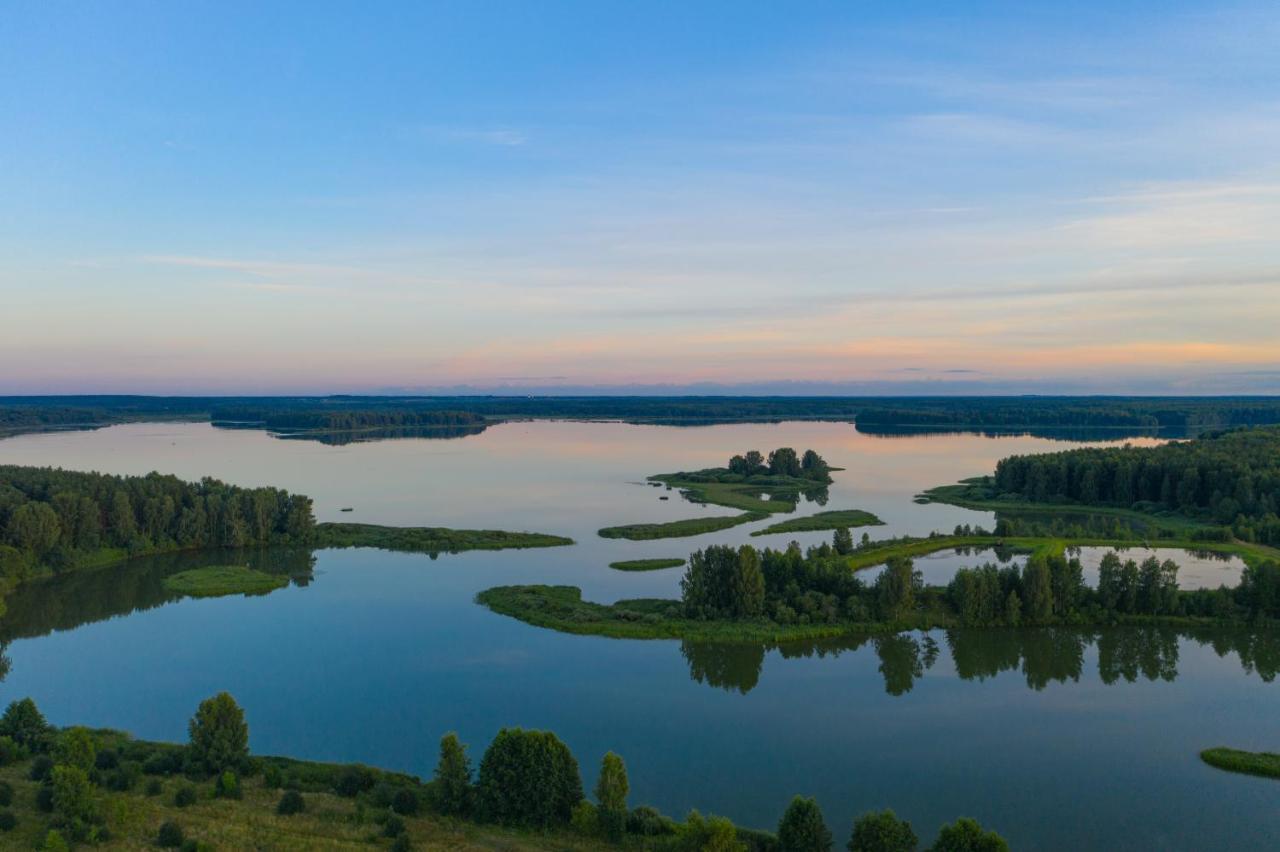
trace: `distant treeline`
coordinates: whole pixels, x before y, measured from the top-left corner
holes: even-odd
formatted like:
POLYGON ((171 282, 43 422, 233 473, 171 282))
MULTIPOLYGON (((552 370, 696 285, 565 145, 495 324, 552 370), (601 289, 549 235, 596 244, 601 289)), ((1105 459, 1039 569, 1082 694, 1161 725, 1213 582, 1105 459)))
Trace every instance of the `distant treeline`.
POLYGON ((1155 430, 1165 428, 1196 429, 1280 423, 1280 398, 1165 398, 994 397, 942 399, 885 400, 862 407, 856 416, 859 426, 986 427, 1072 427, 1147 429, 1155 430))
POLYGON ((433 410, 428 411, 386 408, 374 409, 306 409, 275 411, 266 408, 219 408, 212 412, 211 418, 214 423, 255 424, 270 430, 309 430, 336 432, 368 429, 481 426, 486 422, 482 415, 467 411, 433 410))
POLYGON ((311 499, 274 488, 239 488, 208 477, 195 483, 156 473, 130 477, 32 467, 0 466, 0 574, 7 585, 44 570, 58 571, 98 563, 111 556, 207 547, 234 547, 308 542, 315 531, 311 499))
POLYGON ((991 487, 1001 496, 1014 496, 1031 502, 1068 503, 1173 510, 1192 517, 1208 517, 1219 523, 1231 525, 1235 536, 1244 540, 1280 544, 1280 427, 1243 429, 1212 434, 1193 441, 1171 443, 1156 447, 1088 448, 1049 454, 1008 457, 998 463, 991 487))
POLYGON ((252 411, 261 419, 303 412, 465 412, 485 420, 534 418, 613 419, 636 423, 691 425, 724 422, 769 422, 796 419, 853 421, 872 431, 909 426, 924 428, 1052 428, 1196 429, 1280 423, 1280 399, 1272 397, 887 397, 783 396, 367 396, 334 395, 315 397, 183 397, 99 396, 0 397, 0 433, 49 428, 65 423, 104 425, 117 422, 170 419, 243 419, 226 416, 235 410, 252 411))

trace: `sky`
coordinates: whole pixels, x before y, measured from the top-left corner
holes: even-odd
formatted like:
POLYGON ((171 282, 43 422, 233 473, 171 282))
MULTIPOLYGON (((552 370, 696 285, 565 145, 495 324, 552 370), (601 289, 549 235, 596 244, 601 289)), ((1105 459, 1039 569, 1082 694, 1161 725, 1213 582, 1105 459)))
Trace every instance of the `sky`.
POLYGON ((73 2, 0 1, 0 393, 305 393, 439 390, 742 389, 758 392, 1280 393, 1280 5, 1171 2, 988 3, 540 2, 73 2))

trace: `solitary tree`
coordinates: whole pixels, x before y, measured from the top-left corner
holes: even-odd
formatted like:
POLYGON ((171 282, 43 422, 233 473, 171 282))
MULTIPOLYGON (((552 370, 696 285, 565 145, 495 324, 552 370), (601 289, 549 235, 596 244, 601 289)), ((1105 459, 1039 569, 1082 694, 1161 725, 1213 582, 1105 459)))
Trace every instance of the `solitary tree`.
POLYGON ((96 743, 87 728, 77 726, 64 731, 59 737, 55 746, 55 758, 57 763, 79 768, 87 773, 94 768, 97 754, 96 743))
POLYGON ((568 824, 573 808, 584 798, 578 764, 565 744, 550 732, 503 728, 486 751, 479 768, 477 791, 477 805, 482 818, 499 823, 543 827, 568 824))
POLYGON ((850 530, 847 526, 836 529, 833 535, 833 547, 838 554, 843 555, 847 555, 853 552, 854 548, 853 538, 850 530))
POLYGON ((825 823, 822 812, 815 799, 796 796, 788 806, 779 824, 777 835, 780 852, 830 852, 832 845, 832 834, 825 823))
POLYGON ((32 699, 28 697, 10 703, 0 719, 0 735, 8 736, 19 745, 32 750, 50 729, 48 724, 32 699))
POLYGON ((87 772, 79 767, 59 765, 53 768, 51 776, 54 813, 62 824, 71 827, 81 827, 94 817, 94 804, 91 785, 87 772))
POLYGON ((440 743, 440 754, 434 776, 437 808, 443 813, 451 815, 463 815, 470 811, 473 790, 471 765, 464 746, 455 733, 450 732, 443 736, 440 743))
POLYGON ((867 813, 857 819, 854 823, 851 837, 847 845, 848 852, 915 852, 918 846, 918 839, 909 822, 898 818, 892 810, 886 809, 879 812, 867 813))
POLYGON ((629 785, 625 765, 621 757, 611 751, 603 757, 600 771, 595 790, 600 824, 606 835, 615 840, 621 837, 625 829, 629 785))
POLYGON ((229 693, 222 692, 202 702, 189 724, 191 756, 209 773, 220 773, 226 770, 240 770, 248 756, 248 729, 242 710, 229 693))

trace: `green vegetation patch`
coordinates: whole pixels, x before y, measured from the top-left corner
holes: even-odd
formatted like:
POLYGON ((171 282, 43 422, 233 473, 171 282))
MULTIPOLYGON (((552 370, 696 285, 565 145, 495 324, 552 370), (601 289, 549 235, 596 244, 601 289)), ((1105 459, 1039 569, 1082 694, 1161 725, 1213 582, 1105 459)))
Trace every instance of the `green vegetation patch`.
POLYGON ((1265 752, 1251 752, 1221 747, 1204 750, 1200 754, 1201 759, 1206 763, 1217 768, 1228 771, 1272 778, 1280 778, 1280 754, 1265 752))
POLYGON ((213 597, 236 594, 253 595, 265 594, 288 585, 288 578, 282 575, 270 574, 241 566, 209 566, 180 572, 164 579, 164 586, 168 591, 192 597, 213 597))
POLYGON ((826 511, 803 517, 788 519, 751 533, 752 537, 778 533, 831 530, 836 529, 880 525, 884 523, 879 517, 869 512, 855 509, 826 511))
POLYGON ((610 563, 609 567, 620 571, 648 571, 659 570, 683 566, 686 560, 682 558, 653 558, 645 559, 618 561, 610 563))
POLYGON ((539 533, 501 531, 497 530, 464 530, 430 527, 395 527, 355 523, 326 523, 317 525, 316 546, 335 548, 368 547, 397 551, 435 553, 474 550, 493 550, 564 546, 575 543, 569 538, 539 533))
POLYGON ((745 523, 761 520, 769 515, 764 512, 747 512, 736 516, 716 516, 688 519, 662 523, 649 523, 622 525, 600 529, 597 534, 604 538, 622 538, 632 540, 651 540, 669 538, 688 537, 723 530, 745 523))

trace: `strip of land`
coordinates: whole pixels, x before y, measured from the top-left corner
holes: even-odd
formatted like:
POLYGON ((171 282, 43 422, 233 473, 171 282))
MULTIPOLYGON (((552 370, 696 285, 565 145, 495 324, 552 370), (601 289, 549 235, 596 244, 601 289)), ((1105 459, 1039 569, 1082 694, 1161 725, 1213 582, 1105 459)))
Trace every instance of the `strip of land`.
POLYGON ((540 533, 502 531, 498 530, 465 530, 437 527, 395 527, 357 523, 322 523, 316 525, 315 546, 326 548, 368 547, 396 551, 427 553, 451 553, 472 550, 498 550, 566 546, 575 543, 570 538, 540 533))
POLYGON ((681 558, 654 558, 650 559, 627 560, 612 562, 608 567, 622 571, 647 571, 660 570, 683 566, 687 560, 681 558))
POLYGON ((662 523, 647 523, 623 525, 603 528, 598 531, 599 536, 605 538, 621 538, 631 540, 651 540, 669 538, 689 537, 722 530, 742 524, 761 520, 768 516, 765 512, 747 512, 739 515, 729 516, 715 516, 687 519, 662 523))
POLYGON ((819 531, 880 525, 884 523, 880 518, 872 513, 857 509, 825 511, 802 517, 788 519, 750 533, 755 536, 792 532, 819 531))
POLYGON ((1251 752, 1221 747, 1204 750, 1200 754, 1201 759, 1206 763, 1222 770, 1271 778, 1280 778, 1280 754, 1265 752, 1251 752))

